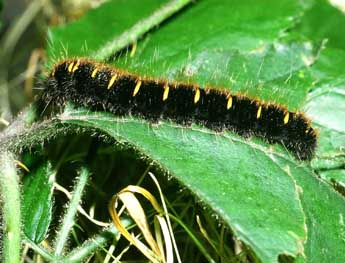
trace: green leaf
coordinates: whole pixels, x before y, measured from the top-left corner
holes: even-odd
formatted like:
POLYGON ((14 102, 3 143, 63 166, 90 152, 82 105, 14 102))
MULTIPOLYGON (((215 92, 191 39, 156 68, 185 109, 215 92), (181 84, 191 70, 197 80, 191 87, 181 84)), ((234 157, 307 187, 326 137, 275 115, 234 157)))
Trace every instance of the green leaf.
POLYGON ((320 159, 328 159, 328 164, 321 160, 313 160, 313 167, 319 170, 324 169, 329 169, 329 162, 339 162, 344 164, 344 159, 345 151, 344 147, 345 143, 345 127, 344 123, 345 115, 345 71, 342 65, 345 63, 345 51, 330 48, 326 48, 322 53, 318 61, 311 70, 315 80, 315 89, 309 95, 306 104, 307 113, 312 119, 314 124, 319 130, 319 144, 317 150, 317 154, 320 159))
MULTIPOLYGON (((344 51, 331 48, 326 48, 321 54, 311 71, 315 79, 315 88, 309 95, 305 106, 307 113, 311 118, 315 127, 319 129, 319 136, 317 152, 317 159, 313 160, 312 165, 322 179, 327 181, 339 191, 344 193, 344 180, 343 171, 338 169, 344 167, 345 161, 345 131, 344 120, 345 90, 344 51)), ((314 199, 312 203, 308 204, 309 214, 307 223, 308 229, 308 238, 305 247, 308 262, 342 262, 344 256, 341 252, 344 248, 344 219, 345 214, 344 209, 344 199, 320 184, 316 185, 309 182, 304 184, 302 192, 306 193, 306 188, 310 188, 310 199, 314 199), (321 191, 325 193, 320 196, 321 191)))
POLYGON ((86 127, 96 128, 123 143, 129 142, 147 157, 154 160, 196 195, 207 205, 217 212, 226 223, 230 225, 236 236, 251 246, 261 260, 265 262, 276 262, 278 255, 284 253, 295 256, 299 253, 303 253, 303 245, 306 235, 305 220, 299 197, 299 192, 290 172, 290 167, 301 166, 295 172, 312 176, 310 170, 282 152, 278 151, 271 151, 262 145, 260 140, 246 140, 231 133, 227 133, 221 136, 200 127, 188 128, 182 128, 170 123, 163 123, 151 128, 146 122, 130 118, 117 118, 110 114, 102 113, 87 113, 87 111, 69 109, 58 118, 64 123, 75 124, 86 127), (281 160, 281 164, 277 165, 277 159, 281 160))
POLYGON ((55 174, 52 170, 50 163, 47 162, 34 171, 30 172, 27 176, 24 177, 23 188, 23 205, 22 203, 24 234, 35 243, 40 243, 46 236, 51 219, 53 201, 52 203, 53 184, 55 180, 55 174))
POLYGON ((274 150, 272 152, 258 140, 246 140, 230 133, 220 136, 199 127, 191 129, 181 128, 170 123, 163 123, 156 127, 148 127, 147 123, 136 119, 128 118, 117 119, 106 113, 90 113, 80 110, 68 109, 60 118, 63 123, 70 123, 92 128, 97 128, 124 143, 130 141, 133 146, 167 169, 170 173, 208 205, 212 207, 231 227, 237 237, 250 245, 263 262, 275 262, 278 255, 284 252, 291 255, 306 254, 308 263, 323 259, 327 262, 332 259, 341 259, 343 255, 339 252, 345 248, 345 243, 339 243, 343 236, 343 218, 345 214, 344 199, 335 192, 328 186, 317 179, 310 168, 299 163, 294 159, 274 150), (307 225, 308 240, 304 239, 307 225), (314 248, 319 248, 318 253, 313 252, 314 248))
MULTIPOLYGON (((313 80, 313 88, 307 99, 305 106, 306 113, 313 121, 313 125, 319 129, 319 137, 317 151, 317 159, 312 160, 312 166, 321 178, 344 194, 343 168, 345 163, 345 129, 344 122, 345 88, 344 51, 345 37, 342 31, 345 21, 345 16, 338 10, 330 5, 328 1, 310 1, 309 9, 296 30, 304 38, 306 37, 317 41, 328 39, 323 48, 316 62, 310 70, 313 80)), ((304 176, 303 192, 308 194, 302 195, 314 201, 308 204, 307 216, 308 237, 305 247, 305 252, 308 262, 343 262, 343 256, 341 252, 344 248, 344 199, 322 184, 316 185, 305 180, 309 178, 304 176), (309 193, 305 192, 309 188, 309 193)))
MULTIPOLYGON (((305 216, 306 216, 306 225, 308 236, 304 248, 305 257, 303 261, 310 262, 343 262, 344 256, 342 252, 345 248, 345 242, 344 221, 345 213, 344 198, 323 182, 316 178, 314 173, 297 166, 290 166, 291 170, 290 171, 301 191, 300 198, 305 216)), ((282 165, 281 159, 277 165, 282 165)))

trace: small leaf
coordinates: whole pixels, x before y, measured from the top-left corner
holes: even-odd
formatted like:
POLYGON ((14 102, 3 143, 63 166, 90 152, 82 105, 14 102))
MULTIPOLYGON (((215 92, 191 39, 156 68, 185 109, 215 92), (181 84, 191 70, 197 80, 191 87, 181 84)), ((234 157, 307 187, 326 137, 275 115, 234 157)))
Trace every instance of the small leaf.
POLYGON ((52 201, 53 185, 55 179, 55 175, 51 167, 50 163, 47 162, 34 171, 25 176, 23 184, 23 203, 22 207, 24 232, 29 239, 36 243, 40 243, 45 237, 51 220, 53 200, 52 201))

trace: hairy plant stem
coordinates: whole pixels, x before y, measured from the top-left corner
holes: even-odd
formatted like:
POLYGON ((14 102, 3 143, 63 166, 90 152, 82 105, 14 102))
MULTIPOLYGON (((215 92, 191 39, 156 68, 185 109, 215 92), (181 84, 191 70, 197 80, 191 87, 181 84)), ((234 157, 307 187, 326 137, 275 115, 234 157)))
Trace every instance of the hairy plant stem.
POLYGON ((77 180, 74 192, 70 203, 69 204, 60 229, 57 233, 57 236, 55 244, 54 255, 57 256, 61 256, 62 254, 72 227, 74 226, 76 214, 81 201, 82 194, 88 179, 89 175, 89 171, 85 168, 81 168, 79 172, 79 176, 77 180))
POLYGON ((0 198, 2 202, 3 226, 3 263, 15 263, 20 261, 21 235, 20 237, 21 229, 20 200, 20 190, 18 177, 15 166, 14 157, 10 152, 5 151, 0 153, 0 198))
MULTIPOLYGON (((120 233, 113 225, 106 228, 100 233, 91 238, 86 241, 80 246, 76 248, 64 256, 57 256, 48 251, 40 246, 36 244, 32 241, 26 238, 25 241, 32 249, 46 260, 50 262, 61 262, 70 263, 83 262, 84 259, 91 255, 97 250, 101 247, 107 245, 105 244, 111 241, 116 242, 120 239, 120 233)), ((125 227, 129 227, 133 222, 128 219, 124 219, 121 221, 125 227)))

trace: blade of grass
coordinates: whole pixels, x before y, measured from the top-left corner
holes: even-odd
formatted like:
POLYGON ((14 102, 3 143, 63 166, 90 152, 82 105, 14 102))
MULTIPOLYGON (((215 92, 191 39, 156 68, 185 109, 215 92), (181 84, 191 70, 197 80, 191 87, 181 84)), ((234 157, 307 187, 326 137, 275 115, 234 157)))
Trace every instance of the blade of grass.
POLYGON ((54 262, 58 261, 59 258, 54 256, 39 245, 38 245, 34 242, 25 236, 24 237, 25 242, 29 245, 29 247, 32 249, 38 254, 46 260, 50 262, 54 262))
POLYGON ((214 259, 212 257, 207 250, 200 241, 193 233, 184 222, 177 217, 171 214, 169 214, 169 217, 181 226, 186 232, 190 237, 195 244, 199 249, 201 253, 202 253, 209 263, 215 263, 214 259))

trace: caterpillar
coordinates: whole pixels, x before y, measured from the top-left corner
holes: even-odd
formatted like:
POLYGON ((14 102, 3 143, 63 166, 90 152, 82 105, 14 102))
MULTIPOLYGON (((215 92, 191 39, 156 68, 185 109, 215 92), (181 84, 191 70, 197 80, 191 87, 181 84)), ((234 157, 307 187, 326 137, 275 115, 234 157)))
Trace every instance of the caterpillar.
POLYGON ((233 94, 226 90, 211 88, 202 88, 198 85, 174 82, 138 76, 117 68, 82 58, 66 59, 56 64, 44 82, 44 90, 42 98, 46 104, 52 102, 59 105, 69 101, 78 106, 85 106, 93 110, 103 110, 118 115, 129 115, 141 117, 153 122, 163 119, 171 120, 179 124, 188 125, 195 123, 216 131, 231 130, 245 137, 255 136, 260 137, 270 143, 280 143, 302 160, 312 159, 317 143, 317 131, 311 127, 311 122, 303 113, 290 111, 283 106, 273 103, 265 103, 240 94, 233 94))

